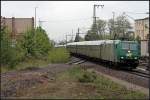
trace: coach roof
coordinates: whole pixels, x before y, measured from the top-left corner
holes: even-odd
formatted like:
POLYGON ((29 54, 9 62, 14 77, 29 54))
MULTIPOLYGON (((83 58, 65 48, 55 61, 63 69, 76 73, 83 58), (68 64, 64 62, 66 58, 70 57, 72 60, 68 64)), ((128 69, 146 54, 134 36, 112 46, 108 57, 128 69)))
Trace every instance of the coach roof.
POLYGON ((108 44, 117 43, 121 40, 98 40, 96 41, 89 41, 75 42, 69 43, 66 45, 97 45, 106 44, 104 43, 108 44))

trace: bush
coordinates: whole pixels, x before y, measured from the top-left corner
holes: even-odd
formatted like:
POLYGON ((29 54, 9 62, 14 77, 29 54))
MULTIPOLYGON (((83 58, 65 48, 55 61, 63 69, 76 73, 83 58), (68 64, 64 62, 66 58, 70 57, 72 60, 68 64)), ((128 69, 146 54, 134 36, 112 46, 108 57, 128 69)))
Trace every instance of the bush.
POLYGON ((94 80, 96 80, 97 75, 93 72, 84 71, 84 72, 78 79, 79 82, 84 82, 82 83, 89 82, 94 82, 94 80))
POLYGON ((20 42, 22 47, 26 52, 26 57, 35 56, 33 57, 40 58, 46 56, 47 56, 49 51, 53 46, 46 33, 41 27, 39 27, 35 30, 27 31, 24 36, 22 40, 20 42))
POLYGON ((24 58, 32 57, 41 58, 47 58, 48 53, 49 51, 52 47, 53 46, 51 41, 49 39, 45 31, 40 27, 39 27, 35 30, 27 31, 22 38, 20 36, 18 40, 15 40, 10 37, 10 33, 7 29, 6 27, 1 27, 1 32, 0 36, 1 42, 1 53, 0 51, 1 56, 0 61, 1 59, 1 64, 6 65, 7 65, 11 68, 14 68, 15 65, 24 60, 24 58))
POLYGON ((35 39, 34 37, 35 40, 35 44, 33 52, 34 50, 34 56, 39 57, 39 58, 43 56, 47 56, 48 54, 48 53, 53 46, 51 41, 49 39, 45 31, 44 31, 41 27, 37 28, 35 34, 35 39))
POLYGON ((1 29, 1 53, 0 51, 1 59, 0 57, 1 64, 6 65, 7 65, 11 68, 13 68, 20 60, 24 58, 24 53, 23 49, 19 46, 16 41, 11 38, 9 33, 10 33, 7 29, 6 27, 2 26, 1 29), (15 41, 16 43, 12 42, 15 41))

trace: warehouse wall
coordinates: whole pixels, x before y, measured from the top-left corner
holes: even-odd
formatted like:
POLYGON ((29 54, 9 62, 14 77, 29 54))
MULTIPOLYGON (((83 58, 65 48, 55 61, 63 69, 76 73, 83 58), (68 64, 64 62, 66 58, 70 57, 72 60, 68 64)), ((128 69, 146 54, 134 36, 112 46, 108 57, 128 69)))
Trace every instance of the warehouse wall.
POLYGON ((149 56, 148 49, 148 40, 142 40, 141 43, 141 56, 149 56))
POLYGON ((9 30, 11 35, 13 38, 17 38, 18 36, 22 35, 22 33, 26 32, 26 31, 34 29, 34 18, 33 17, 31 18, 13 18, 15 17, 9 18, 1 17, 1 21, 3 22, 3 25, 7 26, 8 30, 9 30))

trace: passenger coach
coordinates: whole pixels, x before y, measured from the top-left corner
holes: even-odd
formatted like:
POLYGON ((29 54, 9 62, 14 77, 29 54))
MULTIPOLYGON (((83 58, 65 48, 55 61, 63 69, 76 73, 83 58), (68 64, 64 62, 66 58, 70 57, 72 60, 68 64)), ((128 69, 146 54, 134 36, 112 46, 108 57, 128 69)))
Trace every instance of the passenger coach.
POLYGON ((78 42, 68 43, 66 47, 67 47, 68 51, 73 54, 76 54, 89 57, 91 58, 95 58, 100 60, 101 61, 107 61, 113 64, 117 64, 128 65, 125 67, 132 69, 133 69, 137 67, 139 63, 139 59, 140 55, 139 45, 137 41, 130 41, 112 40, 99 40, 97 41, 88 41, 78 42))

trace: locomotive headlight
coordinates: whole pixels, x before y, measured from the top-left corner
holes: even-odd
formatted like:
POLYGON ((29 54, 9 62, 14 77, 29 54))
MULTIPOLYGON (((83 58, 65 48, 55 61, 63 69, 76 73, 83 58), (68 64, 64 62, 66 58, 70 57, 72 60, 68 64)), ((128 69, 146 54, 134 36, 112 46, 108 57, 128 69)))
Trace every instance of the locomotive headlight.
POLYGON ((124 57, 121 57, 121 59, 124 59, 124 57))
POLYGON ((130 53, 130 51, 127 52, 130 53))
POLYGON ((134 59, 137 59, 137 57, 134 57, 134 59))

